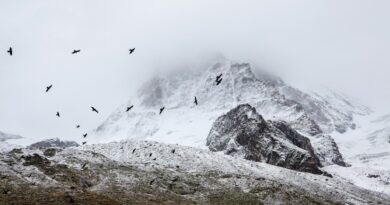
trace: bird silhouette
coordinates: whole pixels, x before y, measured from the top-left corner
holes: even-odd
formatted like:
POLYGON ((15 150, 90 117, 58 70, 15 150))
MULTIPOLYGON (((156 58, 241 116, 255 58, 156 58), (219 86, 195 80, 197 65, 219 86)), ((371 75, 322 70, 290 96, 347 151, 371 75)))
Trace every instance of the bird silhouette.
POLYGON ((13 50, 11 46, 7 52, 7 54, 8 52, 11 57, 13 54, 13 50))
POLYGON ((152 185, 155 181, 155 179, 151 180, 149 184, 152 185))
POLYGON ((88 142, 85 141, 81 143, 83 144, 81 145, 84 145, 88 142))
POLYGON ((51 89, 53 85, 50 85, 46 87, 46 92, 47 92, 51 89))
POLYGON ((220 75, 216 76, 216 83, 222 76, 222 72, 220 75))
POLYGON ((175 153, 175 149, 172 149, 171 152, 173 155, 175 153))
POLYGON ((72 54, 75 54, 80 52, 82 50, 73 50, 72 54))
POLYGON ((159 114, 160 114, 164 111, 165 107, 161 107, 163 108, 160 108, 160 110, 159 114))
POLYGON ((129 49, 129 54, 132 54, 135 50, 135 48, 131 48, 133 49, 129 49))
POLYGON ((85 163, 82 165, 82 169, 84 169, 86 167, 87 163, 85 163))
POLYGON ((87 133, 85 133, 84 135, 83 133, 83 138, 86 138, 87 137, 87 133))
POLYGON ((91 107, 92 111, 98 113, 99 113, 97 109, 92 106, 91 107))
POLYGON ((223 78, 220 78, 220 79, 216 81, 216 85, 218 86, 222 81, 223 78))
POLYGON ((194 102, 197 106, 198 104, 198 102, 196 96, 194 98, 194 102))
POLYGON ((56 114, 57 117, 60 117, 60 113, 58 111, 56 114))
POLYGON ((152 155, 152 153, 150 153, 149 156, 150 158, 152 155))
POLYGON ((132 105, 129 107, 127 107, 126 112, 130 111, 134 106, 132 105))
POLYGON ((135 147, 132 152, 133 154, 136 150, 136 149, 135 147))
POLYGON ((80 125, 76 125, 76 128, 80 128, 80 125))

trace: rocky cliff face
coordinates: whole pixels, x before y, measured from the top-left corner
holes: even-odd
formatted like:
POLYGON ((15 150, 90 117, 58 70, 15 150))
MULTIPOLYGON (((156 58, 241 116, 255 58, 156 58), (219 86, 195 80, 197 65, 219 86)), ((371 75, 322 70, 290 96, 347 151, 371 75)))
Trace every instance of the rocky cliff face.
POLYGON ((34 143, 29 146, 31 148, 52 148, 50 147, 59 148, 76 147, 80 145, 77 142, 73 141, 63 141, 57 138, 52 138, 54 139, 49 139, 41 141, 34 143))
POLYGON ((346 167, 348 165, 344 160, 342 155, 339 150, 338 146, 334 140, 331 136, 327 135, 320 134, 320 135, 315 136, 312 142, 314 147, 314 152, 315 154, 318 158, 323 166, 325 166, 335 164, 346 167))
POLYGON ((256 112, 256 109, 248 104, 244 104, 238 106, 230 111, 226 114, 221 116, 215 121, 207 138, 207 145, 211 151, 222 151, 226 154, 241 157, 249 160, 263 162, 295 170, 309 172, 317 174, 323 173, 318 168, 321 164, 315 155, 309 139, 301 135, 290 127, 286 122, 276 121, 265 121, 261 115, 256 112))

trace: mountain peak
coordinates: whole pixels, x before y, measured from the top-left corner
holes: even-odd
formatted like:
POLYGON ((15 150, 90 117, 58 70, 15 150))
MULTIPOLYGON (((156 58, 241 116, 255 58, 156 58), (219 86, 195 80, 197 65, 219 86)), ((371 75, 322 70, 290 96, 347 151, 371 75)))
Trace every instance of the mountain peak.
POLYGON ((138 91, 137 99, 130 100, 136 107, 130 112, 123 113, 124 107, 120 108, 109 117, 97 130, 98 135, 110 137, 115 135, 114 139, 122 139, 127 137, 134 138, 151 139, 165 142, 164 140, 174 143, 180 142, 185 145, 205 146, 205 139, 213 121, 219 116, 240 104, 247 104, 253 107, 266 119, 279 120, 285 121, 293 128, 304 134, 313 136, 321 133, 344 132, 355 127, 354 115, 365 114, 361 107, 343 97, 325 94, 325 97, 317 93, 303 91, 286 84, 278 77, 261 70, 255 69, 248 63, 239 63, 223 59, 212 63, 208 66, 185 69, 179 69, 166 74, 157 76, 144 84, 138 91), (159 116, 158 112, 161 107, 165 107, 165 112, 159 116), (217 86, 216 77, 221 75, 221 81, 217 86), (193 104, 195 95, 197 97, 198 105, 193 104))

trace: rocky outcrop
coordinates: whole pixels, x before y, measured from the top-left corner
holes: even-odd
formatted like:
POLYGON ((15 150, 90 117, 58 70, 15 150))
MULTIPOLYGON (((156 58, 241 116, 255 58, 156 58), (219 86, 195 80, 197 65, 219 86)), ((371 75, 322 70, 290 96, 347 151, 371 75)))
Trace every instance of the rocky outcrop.
POLYGON ((30 145, 29 148, 50 148, 52 147, 59 148, 76 147, 80 145, 77 142, 73 141, 63 141, 57 138, 53 138, 55 139, 49 139, 37 142, 30 145))
POLYGON ((314 152, 315 154, 318 158, 323 166, 332 165, 332 164, 336 164, 340 166, 345 166, 343 167, 349 166, 344 160, 342 155, 339 150, 337 145, 333 138, 330 136, 321 134, 314 137, 315 138, 312 142, 314 147, 314 152))
POLYGON ((233 109, 226 114, 221 116, 215 121, 207 138, 207 145, 211 151, 222 151, 229 155, 238 156, 249 160, 263 162, 290 169, 318 174, 324 173, 317 167, 321 166, 319 161, 315 155, 309 139, 301 135, 290 127, 286 122, 279 122, 265 121, 261 115, 256 112, 256 109, 248 104, 242 104, 233 109))

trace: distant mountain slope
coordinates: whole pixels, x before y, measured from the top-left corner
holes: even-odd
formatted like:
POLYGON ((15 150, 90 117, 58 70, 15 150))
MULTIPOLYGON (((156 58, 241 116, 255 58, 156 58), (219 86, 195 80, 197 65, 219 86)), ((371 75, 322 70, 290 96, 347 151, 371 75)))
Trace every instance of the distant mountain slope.
POLYGON ((206 137, 213 121, 219 116, 239 104, 247 103, 254 107, 266 119, 285 120, 294 128, 306 135, 312 136, 323 133, 342 132, 355 128, 354 118, 358 115, 365 115, 371 112, 368 108, 352 102, 340 95, 329 91, 325 93, 303 92, 284 83, 281 79, 263 72, 257 72, 256 76, 252 70, 251 65, 246 63, 240 64, 226 60, 222 60, 206 68, 181 70, 162 76, 157 76, 145 84, 138 92, 137 96, 111 114, 108 119, 96 129, 97 139, 102 142, 127 138, 149 139, 169 143, 178 143, 191 146, 204 147, 206 137), (222 81, 218 87, 215 82, 216 76, 221 75, 222 81), (125 113, 126 107, 135 104, 131 111, 125 113), (165 106, 164 112, 159 116, 159 108, 165 106), (196 95, 199 105, 195 106, 193 102, 196 95))
POLYGON ((23 137, 19 135, 5 133, 0 131, 0 141, 4 142, 5 141, 11 139, 19 139, 23 137))
POLYGON ((9 140, 18 139, 24 138, 22 136, 18 135, 5 133, 0 131, 0 152, 4 152, 9 151, 14 148, 19 146, 11 144, 5 141, 9 140))
POLYGON ((345 161, 352 165, 347 169, 335 166, 331 166, 326 168, 329 172, 336 174, 357 185, 377 191, 384 192, 390 194, 390 123, 390 116, 385 116, 377 117, 377 115, 363 118, 357 120, 362 126, 358 129, 349 131, 343 134, 333 134, 334 138, 340 150, 344 157, 345 161))

